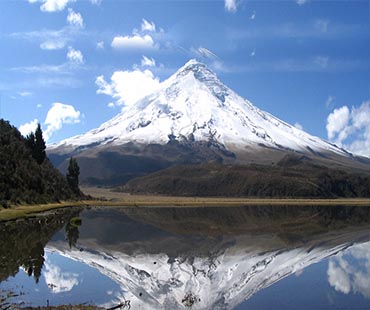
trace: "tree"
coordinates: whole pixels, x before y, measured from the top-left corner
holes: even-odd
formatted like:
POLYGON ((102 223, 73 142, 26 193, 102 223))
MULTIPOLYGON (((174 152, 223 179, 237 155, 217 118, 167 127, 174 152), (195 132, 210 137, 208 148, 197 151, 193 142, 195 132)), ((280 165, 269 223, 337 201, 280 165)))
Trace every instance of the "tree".
POLYGON ((72 191, 76 194, 80 194, 79 185, 79 179, 80 169, 78 165, 77 160, 72 157, 71 156, 69 163, 68 170, 66 176, 68 184, 72 191))
POLYGON ((38 122, 38 125, 34 135, 35 137, 34 149, 33 156, 39 165, 40 164, 44 161, 44 160, 46 157, 46 151, 45 153, 46 146, 45 142, 43 138, 43 135, 40 124, 38 122))
POLYGON ((35 146, 35 136, 33 132, 30 133, 30 134, 26 136, 25 141, 26 146, 32 151, 32 155, 33 154, 35 146))

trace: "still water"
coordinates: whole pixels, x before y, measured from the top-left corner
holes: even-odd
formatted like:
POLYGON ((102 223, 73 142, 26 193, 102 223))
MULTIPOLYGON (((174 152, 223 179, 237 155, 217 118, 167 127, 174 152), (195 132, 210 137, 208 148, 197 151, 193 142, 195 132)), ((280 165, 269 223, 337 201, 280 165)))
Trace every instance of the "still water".
POLYGON ((370 309, 370 207, 355 207, 250 206, 246 207, 162 208, 156 207, 71 209, 55 211, 32 219, 13 222, 0 223, 0 309, 12 304, 21 307, 71 304, 90 304, 105 308, 115 307, 126 300, 126 305, 123 309, 158 309, 370 309))

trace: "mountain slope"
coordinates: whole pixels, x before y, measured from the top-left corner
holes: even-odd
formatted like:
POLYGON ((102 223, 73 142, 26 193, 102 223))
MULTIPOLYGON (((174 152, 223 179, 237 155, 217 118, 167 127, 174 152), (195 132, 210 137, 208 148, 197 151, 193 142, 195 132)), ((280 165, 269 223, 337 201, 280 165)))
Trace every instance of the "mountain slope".
POLYGON ((206 163, 194 165, 180 165, 172 167, 128 181, 121 190, 135 194, 155 194, 181 196, 221 196, 275 197, 284 198, 293 197, 297 198, 304 197, 328 198, 347 197, 370 197, 370 175, 363 173, 351 173, 314 164, 309 159, 287 156, 276 164, 271 166, 253 164, 247 165, 222 165, 215 163, 206 163))
POLYGON ((350 156, 346 151, 298 129, 257 108, 251 103, 238 95, 219 81, 216 75, 203 64, 191 60, 183 67, 167 80, 162 83, 158 91, 142 99, 132 106, 127 106, 117 116, 88 133, 65 140, 55 145, 50 146, 50 149, 67 148, 95 147, 99 145, 120 145, 130 142, 149 144, 155 143, 166 144, 172 140, 205 141, 211 141, 229 150, 240 149, 247 147, 262 145, 273 148, 300 151, 333 152, 345 156, 350 156))
POLYGON ((357 166, 361 169, 370 169, 370 160, 356 158, 346 151, 317 137, 312 136, 294 127, 259 109, 226 86, 204 65, 192 59, 168 79, 161 83, 157 91, 143 98, 134 104, 126 107, 116 116, 99 127, 84 134, 67 139, 50 146, 48 151, 54 163, 63 168, 63 160, 70 154, 80 157, 82 182, 105 183, 108 178, 112 184, 124 182, 133 177, 138 176, 177 164, 197 163, 208 161, 247 163, 251 162, 266 163, 276 162, 289 153, 307 154, 330 165, 334 163, 346 166, 357 166), (158 166, 138 171, 131 167, 135 166, 140 167, 142 162, 158 161, 158 166), (102 177, 94 171, 94 165, 102 168, 109 177, 102 177), (117 169, 107 167, 107 162, 122 167, 117 169), (129 162, 135 165, 126 164, 122 166, 122 162, 129 162), (112 157, 122 160, 110 161, 112 157), (133 171, 127 174, 126 169, 133 171), (365 161, 364 166, 361 160, 365 161))
POLYGON ((56 169, 55 169, 47 158, 40 164, 33 158, 31 149, 27 146, 26 141, 17 129, 9 124, 10 123, 0 118, 0 206, 7 206, 9 202, 14 203, 42 203, 77 198, 70 189, 64 176, 56 169))

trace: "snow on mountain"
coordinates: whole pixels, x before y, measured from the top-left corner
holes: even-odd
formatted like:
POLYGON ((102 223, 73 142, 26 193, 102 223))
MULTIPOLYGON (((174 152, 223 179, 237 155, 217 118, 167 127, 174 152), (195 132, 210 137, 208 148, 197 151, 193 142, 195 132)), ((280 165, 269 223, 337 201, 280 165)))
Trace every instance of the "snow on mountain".
POLYGON ((70 138, 49 146, 49 150, 58 149, 65 149, 65 152, 78 148, 107 145, 120 145, 130 142, 145 144, 165 144, 174 139, 192 141, 211 141, 231 151, 254 147, 261 145, 277 149, 287 149, 304 152, 333 152, 340 155, 349 156, 347 152, 317 137, 312 136, 255 107, 252 103, 244 99, 222 83, 212 71, 208 69, 205 65, 194 60, 190 60, 172 76, 161 84, 157 91, 143 98, 134 104, 126 107, 116 116, 99 127, 84 134, 70 138))
MULTIPOLYGON (((143 253, 138 250, 132 255, 106 248, 94 249, 90 251, 83 242, 79 244, 85 249, 82 253, 77 249, 70 249, 61 243, 51 244, 47 247, 47 251, 55 252, 93 267, 119 284, 122 292, 122 296, 117 296, 108 307, 118 304, 124 299, 130 300, 132 309, 186 309, 187 298, 193 298, 194 303, 190 309, 232 309, 259 291, 292 274, 339 252, 353 245, 353 234, 349 232, 340 235, 327 235, 318 240, 313 239, 299 246, 288 247, 278 237, 269 235, 258 236, 246 235, 233 238, 224 238, 206 257, 198 256, 180 255, 176 257, 171 257, 164 253, 143 253)), ((366 236, 368 231, 363 231, 361 235, 366 236)))

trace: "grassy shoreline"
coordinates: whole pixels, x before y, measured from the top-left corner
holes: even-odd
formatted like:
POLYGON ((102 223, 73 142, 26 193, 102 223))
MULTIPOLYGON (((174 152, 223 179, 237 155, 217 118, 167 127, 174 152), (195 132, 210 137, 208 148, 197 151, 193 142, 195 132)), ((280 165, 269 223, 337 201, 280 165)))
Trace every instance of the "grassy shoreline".
POLYGON ((34 216, 38 213, 69 207, 91 207, 95 206, 118 207, 203 207, 228 206, 261 205, 274 205, 278 206, 285 205, 291 206, 298 205, 310 206, 314 205, 331 206, 370 206, 370 199, 355 198, 355 199, 348 198, 342 199, 293 199, 237 198, 215 197, 181 197, 159 196, 131 195, 121 195, 121 198, 113 198, 107 199, 102 197, 99 199, 75 201, 65 201, 58 203, 53 203, 34 205, 23 205, 13 206, 7 209, 0 209, 0 221, 12 220, 34 216))

